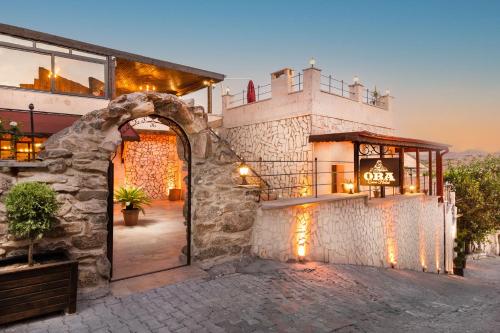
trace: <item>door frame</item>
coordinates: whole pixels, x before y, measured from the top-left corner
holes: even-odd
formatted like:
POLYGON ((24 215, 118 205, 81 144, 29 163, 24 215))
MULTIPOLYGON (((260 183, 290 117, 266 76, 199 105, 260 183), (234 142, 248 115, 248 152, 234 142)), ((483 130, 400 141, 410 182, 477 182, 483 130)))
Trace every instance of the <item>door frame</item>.
MULTIPOLYGON (((190 142, 188 136, 182 127, 172 119, 154 114, 147 116, 159 121, 168 126, 176 133, 176 137, 181 140, 183 148, 183 157, 182 162, 187 164, 187 177, 184 183, 186 188, 185 203, 187 210, 185 215, 187 244, 186 247, 186 264, 172 267, 152 272, 149 272, 115 280, 112 279, 113 269, 113 226, 114 220, 113 216, 114 212, 114 165, 112 159, 109 160, 107 175, 108 192, 107 201, 107 258, 110 264, 110 268, 109 281, 111 282, 136 277, 178 268, 191 265, 191 234, 192 230, 191 225, 192 187, 192 158, 190 142)), ((131 120, 120 126, 120 128, 130 122, 131 120)))

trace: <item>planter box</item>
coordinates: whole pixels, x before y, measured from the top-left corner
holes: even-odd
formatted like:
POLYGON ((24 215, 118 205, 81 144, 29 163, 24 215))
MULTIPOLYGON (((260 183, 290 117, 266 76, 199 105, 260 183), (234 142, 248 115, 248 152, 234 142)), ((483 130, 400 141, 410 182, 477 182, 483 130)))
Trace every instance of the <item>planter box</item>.
MULTIPOLYGON (((76 312, 76 305, 78 273, 78 262, 70 260, 64 253, 49 253, 34 256, 35 266, 0 271, 0 325, 7 323, 40 315, 63 310, 70 314, 76 312)), ((18 256, 0 260, 0 267, 21 263, 27 263, 27 256, 18 256)))

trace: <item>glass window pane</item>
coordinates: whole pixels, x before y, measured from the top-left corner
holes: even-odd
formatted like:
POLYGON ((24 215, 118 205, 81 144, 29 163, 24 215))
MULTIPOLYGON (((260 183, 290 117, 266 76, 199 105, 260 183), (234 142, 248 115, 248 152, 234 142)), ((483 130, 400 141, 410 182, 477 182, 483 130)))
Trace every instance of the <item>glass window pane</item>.
POLYGON ((104 64, 94 63, 66 58, 60 57, 55 57, 55 90, 58 92, 95 96, 105 96, 105 86, 104 82, 105 72, 105 68, 104 64))
POLYGON ((104 56, 99 55, 76 50, 72 50, 72 54, 86 57, 98 59, 102 60, 106 60, 106 57, 104 56))
POLYGON ((33 43, 32 41, 18 38, 12 37, 8 35, 6 35, 0 34, 0 42, 5 42, 20 45, 29 47, 33 47, 33 43))
POLYGON ((69 53, 69 49, 53 45, 49 44, 41 43, 37 42, 35 47, 46 50, 61 52, 64 53, 69 53))
POLYGON ((0 47, 0 85, 30 89, 49 91, 50 89, 50 80, 51 58, 50 56, 32 52, 23 51, 0 47))

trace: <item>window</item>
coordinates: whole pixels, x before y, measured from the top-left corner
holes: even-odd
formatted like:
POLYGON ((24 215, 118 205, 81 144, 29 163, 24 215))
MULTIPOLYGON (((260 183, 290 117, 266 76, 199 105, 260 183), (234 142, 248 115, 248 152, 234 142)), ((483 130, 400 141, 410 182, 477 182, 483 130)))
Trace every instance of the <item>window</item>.
POLYGON ((46 138, 35 138, 34 148, 30 137, 22 137, 18 138, 15 144, 15 150, 10 134, 3 134, 0 138, 0 159, 14 159, 20 161, 26 161, 33 160, 38 154, 40 152, 42 143, 46 141, 46 138))
POLYGON ((55 59, 54 78, 55 82, 55 92, 70 93, 75 94, 97 96, 105 96, 105 86, 104 82, 105 78, 105 64, 89 62, 56 56, 55 59))
POLYGON ((14 87, 37 90, 50 91, 51 56, 32 52, 28 52, 2 47, 0 47, 0 85, 14 87))

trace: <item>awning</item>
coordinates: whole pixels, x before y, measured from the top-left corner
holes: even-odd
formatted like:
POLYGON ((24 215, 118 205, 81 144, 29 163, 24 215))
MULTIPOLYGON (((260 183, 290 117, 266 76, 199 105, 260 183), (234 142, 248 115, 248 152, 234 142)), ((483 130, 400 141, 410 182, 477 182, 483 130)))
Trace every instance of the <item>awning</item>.
POLYGON ((410 148, 404 150, 409 153, 412 149, 420 149, 435 150, 439 151, 448 149, 450 145, 428 141, 424 140, 382 135, 366 131, 360 131, 358 132, 352 132, 334 133, 314 135, 309 135, 309 142, 350 142, 364 144, 368 144, 388 146, 410 148))
MULTIPOLYGON (((40 137, 47 137, 56 133, 70 126, 82 116, 78 115, 33 111, 34 135, 40 137)), ((12 120, 16 122, 22 133, 27 134, 31 134, 31 122, 30 111, 26 110, 20 110, 0 109, 0 119, 2 120, 3 126, 7 131, 10 127, 9 124, 12 120)), ((123 126, 120 129, 123 141, 139 141, 139 135, 128 123, 123 126)))
MULTIPOLYGON (((49 136, 58 132, 65 128, 70 126, 82 116, 78 115, 64 114, 44 112, 33 112, 34 134, 43 137, 49 136)), ((30 112, 26 110, 14 110, 0 109, 0 118, 2 121, 5 129, 9 129, 9 123, 13 121, 17 122, 21 132, 28 134, 31 133, 31 125, 30 112)))

